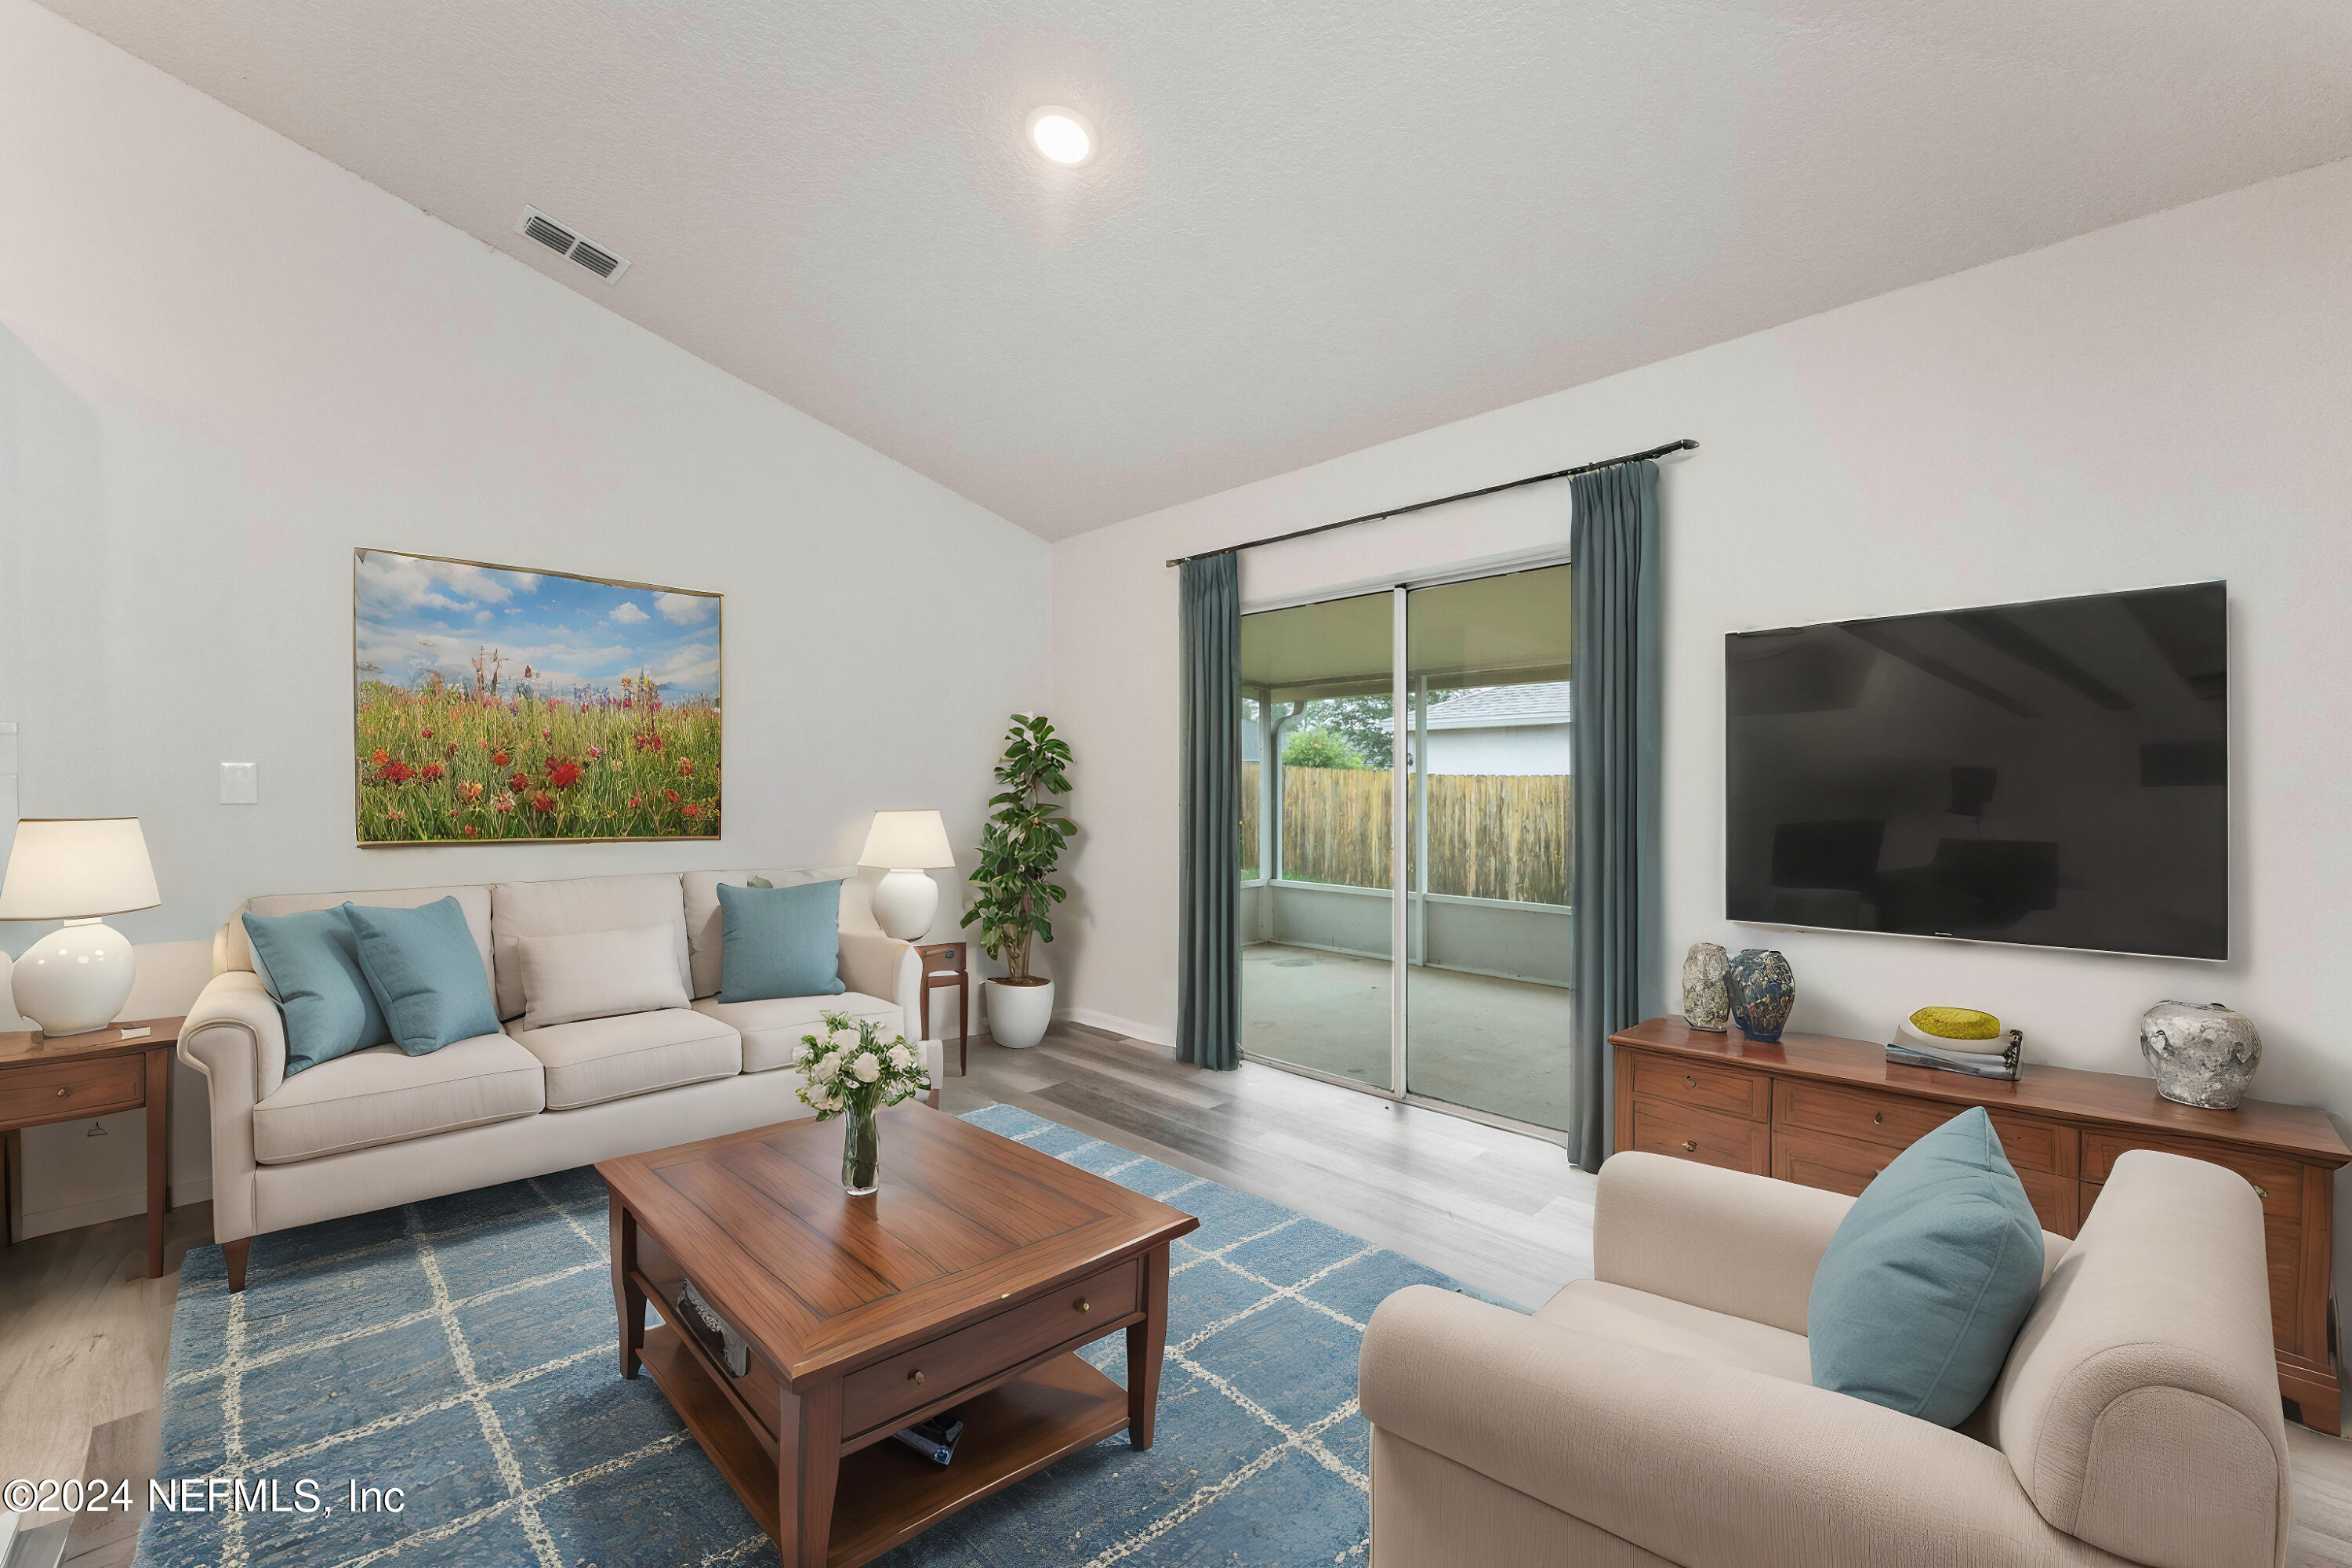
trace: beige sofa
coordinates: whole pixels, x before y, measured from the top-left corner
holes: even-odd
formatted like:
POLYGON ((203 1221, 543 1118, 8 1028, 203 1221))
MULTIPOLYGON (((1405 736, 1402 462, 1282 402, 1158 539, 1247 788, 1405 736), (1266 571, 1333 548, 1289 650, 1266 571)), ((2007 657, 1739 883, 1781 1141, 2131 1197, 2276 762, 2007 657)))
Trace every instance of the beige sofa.
POLYGON ((1532 1318, 1424 1286, 1398 1292, 1373 1314, 1361 1352, 1360 1405, 1372 1428, 1372 1568, 1616 1568, 1672 1563, 1690 1568, 2140 1563, 2173 1568, 2273 1568, 2284 1559, 2290 1520, 2290 1472, 2273 1362, 2260 1200, 2244 1180, 2221 1167, 2160 1152, 2125 1153, 2075 1242, 2049 1236, 2046 1283, 1991 1394, 1960 1431, 1811 1385, 1805 1313, 1813 1272, 1850 1199, 1789 1184, 1633 1152, 1613 1156, 1600 1173, 1593 1279, 1570 1283, 1532 1318))
MULTIPOLYGON (((840 930, 841 994, 728 1004, 719 1002, 722 930, 716 889, 762 875, 778 886, 849 875, 845 868, 665 874, 253 898, 215 936, 215 974, 190 1012, 179 1039, 180 1057, 209 1079, 215 1237, 227 1250, 232 1289, 241 1289, 252 1236, 578 1166, 602 1159, 808 1115, 791 1061, 824 1010, 876 1021, 887 1037, 919 1016, 920 970, 912 945, 871 931, 840 930), (256 969, 240 915, 278 916, 342 904, 413 908, 453 896, 470 925, 503 1026, 413 1058, 391 1044, 364 1049, 287 1078, 283 1020, 256 969), (526 1028, 520 944, 523 938, 641 929, 674 925, 678 967, 691 1005, 526 1028)), ((923 1041, 921 1058, 937 1084, 939 1045, 923 1041)))

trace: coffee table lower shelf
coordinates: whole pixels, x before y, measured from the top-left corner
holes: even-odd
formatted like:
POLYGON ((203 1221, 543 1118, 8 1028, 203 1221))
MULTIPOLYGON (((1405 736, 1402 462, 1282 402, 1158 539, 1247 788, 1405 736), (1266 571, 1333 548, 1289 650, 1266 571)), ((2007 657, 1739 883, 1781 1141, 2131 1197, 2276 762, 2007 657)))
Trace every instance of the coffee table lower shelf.
MULTIPOLYGON (((1071 1452, 1092 1445, 1128 1426, 1127 1392, 1073 1352, 1046 1362, 957 1407, 967 1424, 951 1466, 934 1465, 887 1438, 845 1454, 840 1461, 826 1568, 856 1568, 967 1505, 1017 1481, 1071 1452)), ((639 1360, 771 1540, 779 1540, 779 1478, 774 1461, 723 1392, 671 1327, 648 1328, 639 1360)))

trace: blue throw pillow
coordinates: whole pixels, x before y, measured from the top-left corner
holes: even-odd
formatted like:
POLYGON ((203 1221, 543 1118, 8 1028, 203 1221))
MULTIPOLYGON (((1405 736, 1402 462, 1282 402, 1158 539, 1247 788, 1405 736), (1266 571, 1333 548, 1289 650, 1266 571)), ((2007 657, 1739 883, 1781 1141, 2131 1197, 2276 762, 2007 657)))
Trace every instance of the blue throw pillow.
POLYGON ((407 1055, 428 1054, 456 1041, 499 1032, 499 1025, 478 946, 459 904, 453 896, 413 910, 346 904, 341 906, 356 937, 359 962, 389 1026, 390 1036, 407 1055))
POLYGON ((842 882, 837 879, 781 888, 739 887, 722 883, 717 889, 722 918, 721 985, 716 999, 723 1003, 843 994, 845 987, 839 975, 838 912, 842 882))
POLYGON ((386 1020, 358 963, 356 939, 341 909, 326 909, 272 918, 246 913, 241 917, 262 979, 284 1017, 287 1055, 284 1075, 289 1077, 323 1062, 390 1039, 386 1020))
POLYGON ((2042 1227, 1983 1108, 1972 1108, 1916 1142, 1876 1176, 1841 1222, 1819 1267, 1809 1300, 1808 1330, 1813 1383, 1949 1427, 1966 1419, 1989 1394, 2040 1290, 2044 1259, 2042 1227))

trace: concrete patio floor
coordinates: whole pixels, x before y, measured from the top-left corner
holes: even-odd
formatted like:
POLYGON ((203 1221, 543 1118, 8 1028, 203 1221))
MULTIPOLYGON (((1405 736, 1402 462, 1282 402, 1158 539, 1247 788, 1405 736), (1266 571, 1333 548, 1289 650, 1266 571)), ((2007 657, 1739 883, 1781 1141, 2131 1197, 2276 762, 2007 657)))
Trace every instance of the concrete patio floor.
MULTIPOLYGON (((1565 988, 1417 966, 1410 972, 1408 986, 1409 1088, 1416 1093, 1550 1129, 1566 1128, 1569 1115, 1569 1051, 1572 993, 1565 988)), ((1255 1055, 1385 1088, 1390 1067, 1390 966, 1387 961, 1275 943, 1252 943, 1242 949, 1240 1015, 1243 1049, 1255 1055)))

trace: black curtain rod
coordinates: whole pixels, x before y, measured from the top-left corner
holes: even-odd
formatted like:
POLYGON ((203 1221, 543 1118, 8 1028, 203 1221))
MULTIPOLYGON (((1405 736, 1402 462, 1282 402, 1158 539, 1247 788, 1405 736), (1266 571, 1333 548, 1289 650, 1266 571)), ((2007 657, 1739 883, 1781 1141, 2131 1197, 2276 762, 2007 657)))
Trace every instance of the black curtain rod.
POLYGON ((1532 476, 1381 511, 1250 541, 1190 556, 1170 559, 1164 563, 1170 567, 1181 566, 1187 561, 1243 551, 1394 517, 1533 484, 1575 476, 1618 465, 1651 459, 1678 451, 1697 449, 1696 439, 1685 438, 1640 452, 1532 476))

